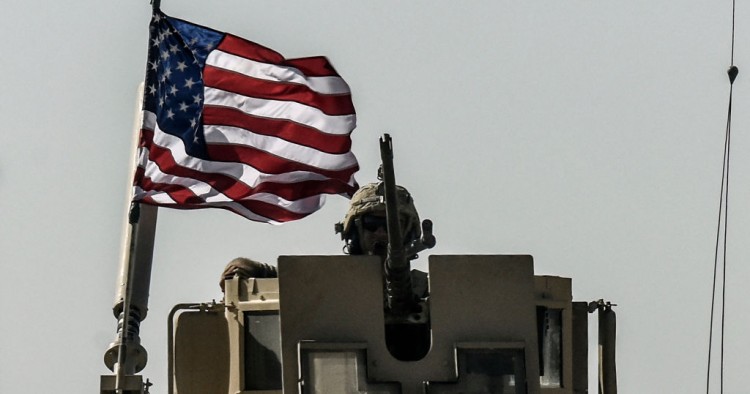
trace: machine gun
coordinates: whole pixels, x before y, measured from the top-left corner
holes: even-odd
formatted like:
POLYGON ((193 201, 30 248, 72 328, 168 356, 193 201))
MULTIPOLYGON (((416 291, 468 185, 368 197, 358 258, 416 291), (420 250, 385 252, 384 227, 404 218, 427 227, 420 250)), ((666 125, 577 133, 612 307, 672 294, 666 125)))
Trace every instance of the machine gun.
POLYGON ((415 240, 409 245, 404 245, 404 239, 401 230, 399 204, 393 164, 393 149, 392 140, 389 134, 385 134, 380 140, 380 150, 382 162, 378 176, 381 181, 377 191, 384 199, 385 204, 388 235, 388 244, 387 257, 384 265, 386 285, 387 310, 392 318, 402 320, 415 310, 414 294, 411 283, 410 260, 414 259, 419 251, 435 246, 436 240, 432 232, 432 223, 429 219, 422 222, 422 238, 415 240))

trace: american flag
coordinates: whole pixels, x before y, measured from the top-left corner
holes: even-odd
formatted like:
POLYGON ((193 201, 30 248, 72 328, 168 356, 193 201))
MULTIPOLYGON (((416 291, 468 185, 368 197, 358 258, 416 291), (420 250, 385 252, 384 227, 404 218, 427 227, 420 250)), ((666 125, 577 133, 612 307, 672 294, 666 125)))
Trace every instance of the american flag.
POLYGON ((286 59, 277 52, 247 40, 165 15, 155 9, 150 27, 150 37, 138 162, 134 184, 134 201, 173 208, 190 209, 213 207, 226 209, 255 221, 278 223, 302 218, 319 209, 324 203, 325 193, 351 196, 358 186, 352 175, 360 168, 351 150, 351 133, 357 124, 349 87, 324 57, 286 59))

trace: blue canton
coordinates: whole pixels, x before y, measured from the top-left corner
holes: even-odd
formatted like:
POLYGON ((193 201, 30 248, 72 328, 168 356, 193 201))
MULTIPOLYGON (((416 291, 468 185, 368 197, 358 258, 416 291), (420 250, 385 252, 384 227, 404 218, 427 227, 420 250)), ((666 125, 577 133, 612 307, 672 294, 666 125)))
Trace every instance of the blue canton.
POLYGON ((150 39, 144 98, 144 109, 156 114, 157 123, 162 131, 182 139, 187 153, 192 156, 208 160, 201 118, 204 98, 204 87, 202 73, 208 55, 219 43, 225 34, 167 16, 156 10, 150 25, 150 39))

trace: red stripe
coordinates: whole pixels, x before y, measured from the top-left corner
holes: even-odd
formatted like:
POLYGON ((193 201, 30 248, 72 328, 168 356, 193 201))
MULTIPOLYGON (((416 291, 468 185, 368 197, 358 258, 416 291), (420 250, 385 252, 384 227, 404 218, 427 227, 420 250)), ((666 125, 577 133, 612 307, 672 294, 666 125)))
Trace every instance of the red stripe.
POLYGON ((272 64, 279 64, 285 61, 284 57, 276 51, 258 44, 227 33, 223 39, 217 47, 219 50, 249 59, 272 64))
MULTIPOLYGON (((301 219, 307 216, 311 213, 297 213, 286 210, 276 205, 260 201, 248 200, 250 201, 242 201, 236 202, 251 211, 262 216, 271 218, 273 220, 279 222, 286 222, 301 219)), ((230 207, 225 206, 221 208, 227 209, 236 213, 241 214, 230 207)))
MULTIPOLYGON (((294 183, 264 182, 253 188, 229 176, 218 173, 205 173, 181 166, 176 163, 170 151, 153 143, 153 132, 148 130, 141 130, 142 144, 149 152, 149 158, 164 173, 186 178, 194 179, 207 184, 234 200, 238 201, 250 195, 263 192, 276 195, 288 201, 293 201, 320 194, 338 194, 345 193, 352 195, 357 187, 348 185, 348 177, 343 181, 335 179, 323 180, 311 180, 294 183)), ((355 167, 351 172, 357 171, 355 167)))
MULTIPOLYGON (((145 169, 137 165, 134 176, 133 185, 138 185, 142 182, 141 181, 145 175, 145 169)), ((139 148, 143 147, 143 141, 142 138, 139 142, 139 148)), ((142 130, 141 135, 143 132, 142 130)))
POLYGON ((272 154, 266 151, 252 147, 232 144, 207 144, 206 151, 210 158, 218 158, 214 161, 245 163, 261 172, 269 174, 279 174, 297 171, 305 171, 317 173, 327 177, 341 181, 345 183, 350 179, 354 172, 358 171, 358 165, 340 170, 325 170, 312 166, 288 160, 272 154))
POLYGON ((205 200, 197 196, 188 188, 178 184, 162 183, 157 183, 145 175, 140 181, 139 186, 145 191, 157 191, 168 194, 178 205, 193 206, 205 203, 205 200))
POLYGON ((321 132, 317 129, 288 120, 271 118, 263 118, 250 115, 234 108, 211 106, 204 106, 203 121, 205 125, 219 125, 237 127, 262 135, 277 137, 296 144, 312 148, 329 154, 341 154, 349 152, 351 148, 351 139, 349 135, 334 135, 321 132))
POLYGON ((355 112, 350 94, 334 95, 321 94, 312 90, 305 85, 294 83, 276 82, 249 77, 245 75, 212 66, 206 65, 204 72, 204 82, 206 87, 212 87, 250 97, 287 101, 292 101, 319 109, 324 113, 330 115, 350 115, 355 112))
MULTIPOLYGON (((198 209, 213 205, 194 195, 190 189, 179 185, 160 183, 153 182, 150 178, 144 177, 141 186, 144 191, 159 191, 167 193, 177 204, 180 209, 198 209)), ((309 213, 296 213, 285 209, 279 206, 262 201, 248 200, 234 202, 256 214, 273 220, 282 222, 286 221, 297 220, 309 215, 309 213)), ((158 203, 149 198, 150 202, 153 204, 173 207, 172 203, 158 203)), ((236 213, 241 214, 241 213, 226 206, 218 205, 214 206, 228 209, 236 213)))
POLYGON ((252 60, 276 65, 289 66, 296 68, 308 76, 316 77, 329 76, 340 76, 325 57, 319 56, 286 60, 282 55, 277 52, 258 44, 227 33, 216 49, 252 60))
POLYGON ((306 75, 312 77, 339 76, 338 74, 326 57, 320 56, 301 58, 293 59, 289 59, 284 62, 284 65, 291 66, 299 70, 306 75))

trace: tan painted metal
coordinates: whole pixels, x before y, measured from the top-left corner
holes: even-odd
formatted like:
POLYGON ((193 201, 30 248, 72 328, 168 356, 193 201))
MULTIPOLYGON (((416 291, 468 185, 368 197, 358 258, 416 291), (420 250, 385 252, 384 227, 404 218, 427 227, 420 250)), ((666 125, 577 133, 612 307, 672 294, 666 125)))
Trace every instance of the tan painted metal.
POLYGON ((431 343, 429 354, 419 361, 400 361, 391 356, 385 344, 382 272, 379 258, 368 256, 285 256, 279 257, 279 279, 233 279, 225 282, 226 291, 222 314, 207 308, 183 312, 175 317, 174 364, 175 393, 280 394, 301 394, 303 385, 312 386, 313 375, 328 377, 323 371, 335 364, 337 374, 349 367, 326 361, 338 354, 344 360, 353 360, 360 386, 367 392, 388 393, 448 393, 468 387, 463 364, 471 352, 496 352, 513 355, 515 370, 524 373, 519 385, 525 380, 529 394, 574 394, 587 392, 587 333, 586 303, 572 303, 570 278, 534 276, 532 256, 474 255, 429 256, 431 343), (248 345, 251 316, 274 316, 280 312, 280 348, 283 390, 251 390, 247 375, 255 370, 248 345), (540 311, 552 311, 559 324, 559 382, 540 384, 540 366, 555 367, 540 350, 540 311))
POLYGON ((573 379, 572 386, 574 394, 583 394, 588 392, 588 316, 589 314, 587 302, 572 302, 572 323, 573 327, 572 340, 572 356, 573 360, 572 369, 573 379))
MULTIPOLYGON (((145 394, 144 388, 145 388, 142 376, 140 375, 131 375, 122 377, 119 383, 120 387, 124 394, 145 394)), ((100 394, 114 394, 118 391, 117 386, 118 384, 116 376, 112 375, 102 375, 100 378, 100 394)))

